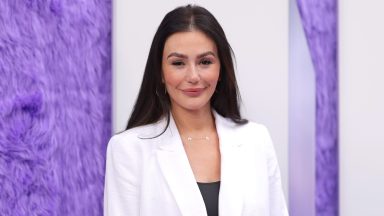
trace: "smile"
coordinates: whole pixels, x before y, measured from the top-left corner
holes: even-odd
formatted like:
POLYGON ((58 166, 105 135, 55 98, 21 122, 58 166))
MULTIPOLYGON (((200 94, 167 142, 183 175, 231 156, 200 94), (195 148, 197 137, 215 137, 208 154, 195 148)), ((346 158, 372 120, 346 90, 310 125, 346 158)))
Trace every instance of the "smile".
POLYGON ((205 88, 187 88, 189 89, 185 89, 181 90, 184 94, 190 97, 197 97, 199 96, 204 92, 205 88))

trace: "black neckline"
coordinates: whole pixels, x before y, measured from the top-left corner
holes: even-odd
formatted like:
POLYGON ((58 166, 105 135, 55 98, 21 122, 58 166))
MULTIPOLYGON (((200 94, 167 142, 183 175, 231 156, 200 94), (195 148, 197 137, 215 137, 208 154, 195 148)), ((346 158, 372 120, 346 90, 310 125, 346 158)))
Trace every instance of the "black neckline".
POLYGON ((196 183, 206 185, 211 184, 219 184, 220 183, 220 179, 219 181, 211 182, 198 182, 196 183))

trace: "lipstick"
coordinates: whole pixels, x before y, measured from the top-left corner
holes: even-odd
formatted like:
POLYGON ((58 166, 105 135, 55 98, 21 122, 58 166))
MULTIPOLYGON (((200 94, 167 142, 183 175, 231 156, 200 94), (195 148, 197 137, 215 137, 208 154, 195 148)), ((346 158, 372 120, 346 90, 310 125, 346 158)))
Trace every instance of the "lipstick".
POLYGON ((182 92, 186 95, 192 97, 197 97, 201 95, 205 89, 206 88, 186 88, 188 89, 183 89, 182 92))

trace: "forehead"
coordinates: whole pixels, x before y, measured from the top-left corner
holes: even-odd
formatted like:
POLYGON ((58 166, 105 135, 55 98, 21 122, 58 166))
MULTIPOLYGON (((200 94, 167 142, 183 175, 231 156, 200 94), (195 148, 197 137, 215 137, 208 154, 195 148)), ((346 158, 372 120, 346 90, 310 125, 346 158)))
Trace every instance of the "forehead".
POLYGON ((175 52, 179 52, 185 54, 198 54, 203 52, 210 51, 217 53, 217 48, 215 42, 204 33, 200 31, 193 30, 193 31, 175 33, 168 37, 165 43, 164 48, 164 54, 175 52))

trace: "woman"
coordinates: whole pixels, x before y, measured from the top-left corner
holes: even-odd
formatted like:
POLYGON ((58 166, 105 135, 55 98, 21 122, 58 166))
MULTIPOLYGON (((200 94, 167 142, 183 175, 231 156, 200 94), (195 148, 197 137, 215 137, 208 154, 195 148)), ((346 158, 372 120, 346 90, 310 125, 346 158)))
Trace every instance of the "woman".
POLYGON ((234 70, 231 48, 220 25, 210 12, 201 7, 189 5, 177 8, 166 15, 160 25, 154 37, 150 50, 139 95, 128 123, 127 130, 113 137, 108 144, 104 201, 104 214, 109 216, 126 215, 189 215, 193 216, 208 215, 228 215, 232 216, 243 215, 288 215, 282 191, 279 170, 272 143, 267 130, 264 126, 242 119, 239 110, 239 95, 234 70))

